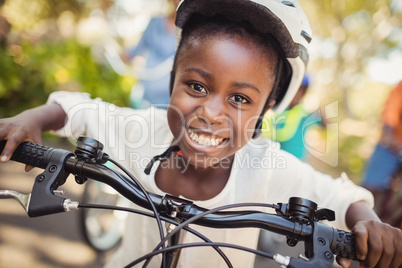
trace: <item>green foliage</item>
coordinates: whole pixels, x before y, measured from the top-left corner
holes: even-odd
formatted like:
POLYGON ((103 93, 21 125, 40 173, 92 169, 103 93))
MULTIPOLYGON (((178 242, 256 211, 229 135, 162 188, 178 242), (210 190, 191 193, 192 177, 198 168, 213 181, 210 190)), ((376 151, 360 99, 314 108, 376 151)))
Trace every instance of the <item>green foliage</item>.
POLYGON ((338 169, 342 170, 347 171, 351 179, 357 183, 359 183, 363 172, 364 172, 365 160, 359 153, 358 147, 365 143, 364 137, 352 136, 345 136, 340 140, 339 147, 339 165, 338 169))
POLYGON ((133 81, 118 75, 107 65, 95 61, 89 48, 81 45, 74 38, 69 40, 47 41, 42 41, 35 44, 27 40, 23 41, 19 45, 13 44, 6 48, 2 48, 0 52, 0 118, 14 115, 22 111, 39 105, 44 103, 50 93, 56 90, 85 91, 89 93, 93 96, 100 97, 106 101, 112 102, 118 105, 123 106, 128 105, 128 97, 133 81))

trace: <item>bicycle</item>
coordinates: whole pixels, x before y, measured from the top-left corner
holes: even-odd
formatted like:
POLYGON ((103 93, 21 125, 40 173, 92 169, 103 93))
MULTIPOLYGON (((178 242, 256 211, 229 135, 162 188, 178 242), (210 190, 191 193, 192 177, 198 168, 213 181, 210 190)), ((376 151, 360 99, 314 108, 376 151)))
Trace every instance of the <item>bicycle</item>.
MULTIPOLYGON (((25 194, 11 190, 0 190, 0 199, 11 198, 17 200, 27 212, 30 217, 35 217, 84 208, 106 209, 126 211, 156 218, 161 234, 161 241, 152 252, 135 260, 125 267, 131 267, 145 260, 145 267, 152 257, 158 254, 163 254, 161 267, 174 267, 178 251, 183 248, 207 246, 212 247, 220 254, 229 267, 233 266, 219 247, 228 247, 246 251, 272 259, 283 267, 332 267, 335 255, 351 259, 358 260, 355 253, 354 234, 331 227, 320 222, 322 220, 335 220, 334 212, 328 209, 317 209, 317 204, 309 200, 297 197, 291 197, 288 203, 266 204, 251 203, 233 204, 208 210, 194 204, 190 201, 169 195, 161 196, 145 191, 139 182, 123 167, 111 159, 103 150, 103 145, 97 141, 86 137, 80 137, 77 141, 77 146, 74 153, 61 149, 57 149, 28 142, 21 143, 15 151, 11 159, 15 161, 43 169, 45 170, 36 177, 31 194, 25 194), (299 242, 305 242, 305 255, 298 258, 289 257, 278 254, 272 254, 231 244, 213 242, 188 226, 190 223, 213 228, 242 228, 246 227, 259 228, 274 232, 287 237, 288 246, 294 246, 299 242), (152 211, 153 213, 125 207, 90 204, 81 204, 58 195, 58 187, 64 184, 69 174, 73 174, 77 183, 82 184, 91 179, 109 185, 126 198, 137 205, 152 211), (181 230, 185 230, 201 238, 205 242, 197 243, 181 244, 177 243, 181 230), (225 211, 232 208, 245 207, 260 207, 269 207, 275 209, 276 214, 265 213, 257 210, 225 211), (120 168, 125 174, 120 173, 104 165, 108 160, 120 168), (163 236, 162 220, 170 225, 168 234, 163 236), (175 228, 170 227, 175 224, 175 228)), ((4 149, 5 141, 0 141, 0 152, 4 149)))

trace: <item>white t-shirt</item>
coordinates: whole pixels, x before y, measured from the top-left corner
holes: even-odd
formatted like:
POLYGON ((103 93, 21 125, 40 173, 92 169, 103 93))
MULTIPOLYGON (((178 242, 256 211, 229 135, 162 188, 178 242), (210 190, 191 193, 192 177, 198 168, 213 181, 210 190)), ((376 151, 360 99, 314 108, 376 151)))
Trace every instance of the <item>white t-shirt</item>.
MULTIPOLYGON (((373 206, 373 196, 366 190, 357 186, 345 177, 335 179, 316 171, 311 167, 285 151, 281 151, 278 144, 264 138, 257 138, 236 152, 229 180, 222 191, 216 196, 208 200, 202 201, 193 200, 196 205, 209 209, 228 204, 247 202, 272 203, 287 203, 289 198, 295 196, 309 199, 317 203, 319 207, 333 209, 336 214, 336 221, 330 223, 333 227, 346 230, 345 215, 350 204, 363 199, 373 206)), ((61 135, 76 138, 84 134, 100 141, 105 146, 104 150, 111 158, 120 162, 142 183, 146 190, 161 195, 166 194, 155 185, 154 174, 159 162, 155 163, 150 175, 145 175, 144 170, 151 158, 164 152, 170 145, 173 139, 167 121, 166 111, 152 108, 145 110, 134 110, 130 108, 120 108, 97 99, 92 99, 85 93, 57 92, 50 95, 48 103, 59 103, 69 117, 64 127, 56 132, 61 135)), ((160 240, 155 219, 130 213, 127 223, 122 245, 106 267, 122 267, 137 258, 151 252, 160 240)), ((256 248, 259 230, 251 228, 233 229, 215 229, 193 225, 190 226, 213 241, 230 243, 252 248, 256 248)), ((177 267, 228 267, 214 249, 206 247, 182 249, 177 267)), ((235 267, 252 267, 254 262, 254 254, 232 249, 221 248, 235 267)), ((181 232, 181 243, 201 242, 199 238, 189 233, 181 232)), ((152 260, 150 267, 160 267, 160 255, 152 260)))

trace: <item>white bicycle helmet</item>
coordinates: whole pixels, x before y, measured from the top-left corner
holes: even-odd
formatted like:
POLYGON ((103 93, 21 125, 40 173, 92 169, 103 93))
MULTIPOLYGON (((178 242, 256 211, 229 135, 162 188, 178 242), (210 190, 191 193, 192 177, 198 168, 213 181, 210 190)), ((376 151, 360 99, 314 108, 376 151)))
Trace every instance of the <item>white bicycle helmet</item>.
POLYGON ((285 74, 281 74, 277 81, 276 85, 282 87, 280 96, 272 110, 278 113, 286 109, 292 100, 300 86, 305 73, 309 55, 308 52, 308 45, 311 40, 311 29, 307 18, 297 0, 290 0, 286 1, 276 0, 182 0, 177 8, 176 21, 176 35, 178 40, 181 41, 181 30, 191 16, 196 13, 206 16, 212 16, 216 14, 222 15, 233 21, 245 21, 251 23, 255 29, 263 33, 268 33, 275 37, 284 53, 287 61, 287 70, 285 74))

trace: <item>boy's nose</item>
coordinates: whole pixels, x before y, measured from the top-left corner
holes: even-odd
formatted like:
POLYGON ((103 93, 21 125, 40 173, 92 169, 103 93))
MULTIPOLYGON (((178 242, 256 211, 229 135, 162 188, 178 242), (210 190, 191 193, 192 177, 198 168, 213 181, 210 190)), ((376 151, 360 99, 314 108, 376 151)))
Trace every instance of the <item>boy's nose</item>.
POLYGON ((226 116, 225 115, 225 108, 224 101, 222 98, 218 97, 212 97, 214 98, 209 98, 201 105, 200 106, 197 111, 197 116, 202 119, 206 121, 206 123, 211 124, 215 123, 213 124, 221 123, 227 120, 226 116))

